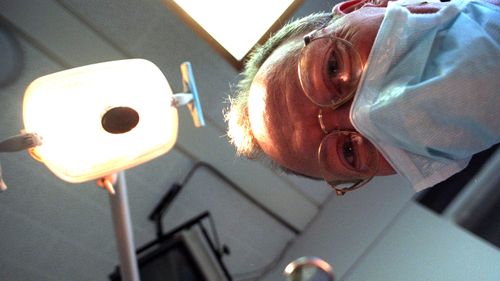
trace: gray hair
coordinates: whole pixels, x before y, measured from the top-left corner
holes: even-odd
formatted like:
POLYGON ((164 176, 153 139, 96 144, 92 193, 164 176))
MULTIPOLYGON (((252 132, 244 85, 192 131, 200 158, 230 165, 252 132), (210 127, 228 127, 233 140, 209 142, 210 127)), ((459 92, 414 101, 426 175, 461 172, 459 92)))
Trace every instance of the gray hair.
MULTIPOLYGON (((228 125, 227 135, 230 141, 236 148, 237 155, 253 159, 259 159, 269 163, 275 168, 279 166, 266 156, 257 142, 251 128, 248 112, 248 99, 250 86, 260 68, 273 52, 277 48, 289 40, 302 36, 329 23, 332 19, 332 13, 315 13, 300 19, 290 22, 283 27, 267 41, 263 45, 256 47, 249 57, 245 64, 245 68, 241 74, 242 78, 238 83, 234 92, 233 97, 229 97, 230 108, 223 114, 228 125)), ((300 49, 291 50, 290 56, 298 56, 300 49)), ((282 171, 289 172, 286 168, 280 167, 282 171)))

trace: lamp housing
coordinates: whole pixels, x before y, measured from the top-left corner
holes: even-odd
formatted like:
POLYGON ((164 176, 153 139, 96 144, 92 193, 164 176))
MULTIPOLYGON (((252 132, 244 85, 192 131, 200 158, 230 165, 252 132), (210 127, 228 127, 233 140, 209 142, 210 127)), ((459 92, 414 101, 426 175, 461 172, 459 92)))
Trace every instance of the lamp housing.
POLYGON ((77 183, 97 179, 135 166, 162 155, 171 149, 176 141, 178 129, 178 116, 177 109, 173 104, 173 93, 167 80, 159 68, 151 62, 143 59, 129 59, 95 64, 63 71, 38 78, 29 85, 24 95, 23 108, 24 127, 26 132, 35 133, 41 137, 42 144, 32 149, 31 154, 46 165, 55 175, 68 182, 77 183))

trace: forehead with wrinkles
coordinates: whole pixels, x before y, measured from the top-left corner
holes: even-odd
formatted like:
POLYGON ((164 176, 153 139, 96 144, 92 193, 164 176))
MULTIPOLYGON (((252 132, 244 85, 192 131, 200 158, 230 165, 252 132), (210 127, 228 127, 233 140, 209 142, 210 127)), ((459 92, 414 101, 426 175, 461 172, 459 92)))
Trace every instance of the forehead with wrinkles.
POLYGON ((298 54, 303 44, 298 40, 288 42, 276 49, 261 67, 254 79, 251 87, 249 99, 249 106, 250 120, 254 134, 259 139, 269 138, 274 139, 281 137, 283 132, 288 130, 282 126, 275 127, 274 124, 279 124, 283 118, 287 116, 290 112, 285 112, 277 114, 276 109, 286 110, 285 104, 286 100, 285 92, 290 88, 295 87, 301 87, 296 78, 297 74, 297 66, 298 54), (273 128, 273 130, 268 130, 268 128, 273 128))
POLYGON ((303 45, 302 36, 288 42, 276 50, 263 65, 255 77, 250 90, 248 107, 251 126, 254 134, 264 152, 272 157, 279 164, 292 170, 296 168, 294 164, 307 162, 308 166, 315 166, 314 151, 319 143, 313 145, 310 141, 305 146, 304 128, 311 125, 319 128, 317 123, 316 112, 312 115, 304 114, 304 110, 313 108, 317 110, 303 93, 297 74, 298 59, 303 45), (305 116, 313 116, 312 120, 304 117, 305 116))

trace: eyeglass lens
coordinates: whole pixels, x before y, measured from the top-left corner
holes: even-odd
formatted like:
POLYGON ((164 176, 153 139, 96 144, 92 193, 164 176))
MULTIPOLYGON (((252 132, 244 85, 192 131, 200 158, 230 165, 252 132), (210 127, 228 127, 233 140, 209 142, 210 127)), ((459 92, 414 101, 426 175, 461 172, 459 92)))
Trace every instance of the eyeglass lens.
POLYGON ((322 175, 327 182, 343 183, 347 182, 354 183, 364 179, 369 178, 375 175, 378 169, 378 154, 376 148, 365 138, 356 132, 344 131, 334 131, 323 138, 319 148, 318 155, 322 175))
POLYGON ((300 81, 305 94, 315 103, 322 106, 335 106, 344 102, 352 96, 356 88, 362 72, 362 64, 359 54, 349 42, 339 38, 331 37, 318 38, 313 40, 303 48, 298 68, 300 81))

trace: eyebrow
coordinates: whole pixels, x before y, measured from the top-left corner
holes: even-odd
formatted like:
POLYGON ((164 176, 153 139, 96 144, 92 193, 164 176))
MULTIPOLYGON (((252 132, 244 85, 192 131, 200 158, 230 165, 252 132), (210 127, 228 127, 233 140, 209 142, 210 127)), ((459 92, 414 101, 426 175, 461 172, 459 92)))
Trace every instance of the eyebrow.
POLYGON ((315 39, 313 35, 314 35, 319 31, 323 29, 329 25, 336 19, 333 13, 330 14, 330 18, 329 20, 324 22, 320 27, 313 30, 309 32, 303 36, 303 41, 305 44, 306 45, 310 43, 310 41, 314 40, 315 39))

